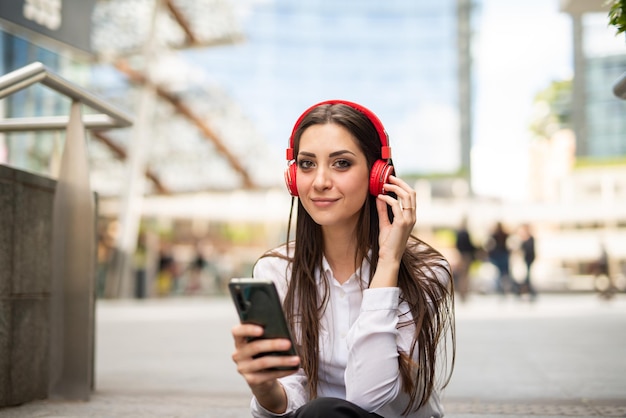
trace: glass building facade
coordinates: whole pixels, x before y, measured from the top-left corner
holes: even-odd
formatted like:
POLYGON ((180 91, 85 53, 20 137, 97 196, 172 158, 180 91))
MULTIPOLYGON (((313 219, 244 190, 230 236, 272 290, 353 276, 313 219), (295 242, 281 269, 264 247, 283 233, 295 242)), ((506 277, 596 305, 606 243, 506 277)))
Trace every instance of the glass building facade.
POLYGON ((614 27, 608 25, 607 10, 599 0, 583 2, 564 2, 564 11, 571 16, 573 24, 574 65, 575 69, 573 109, 573 124, 576 137, 576 153, 578 157, 596 160, 626 157, 626 101, 618 99, 613 93, 613 85, 626 70, 626 43, 623 34, 616 36, 614 27))
POLYGON ((278 0, 240 5, 247 40, 239 45, 202 51, 189 51, 188 60, 202 67, 244 107, 277 153, 282 156, 294 123, 303 110, 316 102, 328 99, 344 99, 361 103, 379 115, 389 134, 397 168, 405 174, 437 171, 452 172, 458 169, 459 160, 458 139, 457 30, 456 1, 421 2, 362 0, 341 1, 324 0, 301 2, 278 0))
POLYGON ((620 100, 613 95, 612 85, 626 70, 626 40, 623 36, 619 37, 614 36, 611 29, 607 27, 606 15, 602 13, 593 13, 583 16, 582 21, 584 30, 583 49, 587 62, 586 85, 587 134, 586 143, 582 148, 585 152, 585 157, 603 158, 608 157, 626 157, 626 101, 620 100))
MULTIPOLYGON (((4 163, 10 160, 12 165, 22 169, 42 173, 48 173, 49 157, 53 151, 55 143, 52 135, 48 132, 14 132, 0 134, 0 163, 4 163)), ((33 116, 66 114, 69 108, 69 101, 48 89, 36 87, 19 91, 3 99, 1 107, 5 118, 15 118, 33 116)), ((31 43, 22 38, 0 31, 0 68, 3 74, 13 71, 35 61, 41 62, 49 68, 58 69, 61 64, 61 59, 59 55, 49 50, 31 43)))

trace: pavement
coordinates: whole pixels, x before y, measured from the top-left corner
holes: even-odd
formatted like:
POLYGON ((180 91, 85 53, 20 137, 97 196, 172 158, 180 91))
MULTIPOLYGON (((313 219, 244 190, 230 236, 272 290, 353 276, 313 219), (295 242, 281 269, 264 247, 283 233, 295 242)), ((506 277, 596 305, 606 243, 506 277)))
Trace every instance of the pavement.
MULTIPOLYGON (((541 294, 535 302, 491 295, 473 295, 464 303, 456 303, 457 361, 452 381, 442 394, 447 418, 534 417, 626 417, 626 294, 620 294, 608 302, 591 293, 578 294, 541 294)), ((98 300, 96 306, 95 388, 88 402, 42 400, 0 410, 1 418, 111 417, 248 418, 249 391, 230 358, 233 349, 230 329, 237 321, 235 309, 225 296, 196 297, 138 300, 98 300)))

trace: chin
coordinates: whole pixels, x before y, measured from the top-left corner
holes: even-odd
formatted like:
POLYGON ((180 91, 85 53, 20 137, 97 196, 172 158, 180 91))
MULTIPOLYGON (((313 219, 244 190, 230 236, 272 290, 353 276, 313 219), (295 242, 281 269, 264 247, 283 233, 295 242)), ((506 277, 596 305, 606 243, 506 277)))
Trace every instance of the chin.
POLYGON ((344 228, 349 225, 355 224, 358 220, 358 216, 354 217, 347 218, 343 217, 339 218, 335 216, 327 216, 316 214, 318 215, 312 216, 313 221, 322 227, 339 227, 344 228))

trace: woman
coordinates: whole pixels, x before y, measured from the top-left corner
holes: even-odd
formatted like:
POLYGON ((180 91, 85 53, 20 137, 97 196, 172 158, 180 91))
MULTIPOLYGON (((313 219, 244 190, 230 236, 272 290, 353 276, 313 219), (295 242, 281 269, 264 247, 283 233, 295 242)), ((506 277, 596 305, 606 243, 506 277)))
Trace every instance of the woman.
POLYGON ((313 105, 299 118, 293 130, 288 151, 287 186, 293 196, 298 196, 297 222, 294 240, 264 255, 255 265, 254 277, 273 279, 283 300, 283 306, 297 343, 298 357, 267 356, 255 358, 258 353, 286 350, 290 342, 280 339, 247 341, 263 332, 261 326, 237 325, 232 330, 236 348, 232 357, 253 394, 251 408, 253 417, 287 416, 300 418, 323 417, 443 417, 436 384, 446 385, 450 374, 440 383, 436 378, 447 357, 445 350, 447 337, 451 337, 451 366, 454 362, 453 290, 449 265, 440 253, 411 234, 416 220, 416 193, 406 182, 394 176, 386 134, 378 118, 369 110, 355 103, 333 100, 313 105), (263 371, 270 367, 299 365, 299 371, 263 371))
POLYGON ((489 259, 496 268, 498 272, 496 279, 496 291, 501 295, 505 295, 509 292, 519 295, 519 290, 516 283, 511 276, 510 271, 510 262, 509 233, 501 222, 497 222, 487 242, 486 247, 489 259))

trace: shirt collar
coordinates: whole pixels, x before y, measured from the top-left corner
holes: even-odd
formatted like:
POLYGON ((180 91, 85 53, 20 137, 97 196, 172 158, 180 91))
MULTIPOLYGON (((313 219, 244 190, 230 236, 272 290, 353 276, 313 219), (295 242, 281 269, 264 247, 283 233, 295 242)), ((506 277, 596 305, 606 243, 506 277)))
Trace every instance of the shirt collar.
MULTIPOLYGON (((370 264, 368 260, 371 256, 371 249, 368 253, 368 257, 364 259, 362 263, 361 268, 356 271, 355 275, 361 280, 363 288, 367 288, 369 283, 370 268, 370 264)), ((325 256, 323 256, 322 261, 322 271, 330 278, 334 277, 330 266, 325 256)), ((322 275, 318 273, 317 278, 318 284, 320 283, 322 275)))

